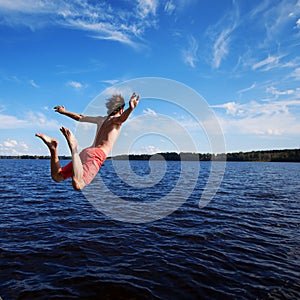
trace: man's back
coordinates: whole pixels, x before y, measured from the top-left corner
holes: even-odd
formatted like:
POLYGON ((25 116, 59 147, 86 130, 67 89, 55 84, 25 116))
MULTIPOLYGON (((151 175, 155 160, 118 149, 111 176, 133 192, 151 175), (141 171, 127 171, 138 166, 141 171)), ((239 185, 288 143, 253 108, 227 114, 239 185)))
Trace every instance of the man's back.
POLYGON ((120 133, 122 123, 116 122, 117 117, 115 116, 110 116, 112 117, 107 117, 102 124, 101 126, 99 123, 99 128, 96 135, 94 143, 94 146, 100 148, 108 155, 111 151, 120 133))

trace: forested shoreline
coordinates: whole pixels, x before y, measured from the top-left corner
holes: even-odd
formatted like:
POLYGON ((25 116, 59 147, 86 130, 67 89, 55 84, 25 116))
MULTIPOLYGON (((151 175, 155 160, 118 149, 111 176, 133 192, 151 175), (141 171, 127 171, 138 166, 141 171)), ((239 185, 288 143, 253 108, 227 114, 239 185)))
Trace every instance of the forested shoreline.
MULTIPOLYGON (((264 150, 260 151, 240 152, 236 152, 224 154, 196 153, 179 153, 171 152, 152 154, 141 154, 137 155, 133 154, 127 155, 120 155, 107 158, 113 160, 150 160, 185 161, 208 161, 212 160, 223 161, 225 160, 230 161, 244 161, 267 162, 300 162, 300 149, 286 149, 282 150, 264 150)), ((27 155, 13 156, 0 155, 0 159, 50 159, 50 156, 27 155)), ((59 158, 62 160, 66 159, 70 160, 72 158, 69 156, 60 156, 59 158)))
POLYGON ((150 160, 157 160, 178 161, 182 160, 189 161, 209 161, 213 160, 222 161, 226 160, 229 161, 246 161, 269 162, 300 162, 300 149, 287 149, 283 150, 274 150, 262 151, 240 152, 236 152, 224 154, 213 154, 207 153, 203 154, 199 153, 176 153, 174 152, 160 153, 152 155, 147 154, 135 155, 134 154, 128 155, 122 155, 116 156, 111 159, 116 160, 150 160))

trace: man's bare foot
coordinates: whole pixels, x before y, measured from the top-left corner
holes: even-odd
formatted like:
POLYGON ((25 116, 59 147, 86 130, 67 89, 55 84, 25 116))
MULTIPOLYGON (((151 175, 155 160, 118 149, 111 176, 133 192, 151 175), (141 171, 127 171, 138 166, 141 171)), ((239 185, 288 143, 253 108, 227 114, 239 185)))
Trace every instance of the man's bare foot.
POLYGON ((44 134, 38 133, 34 135, 38 137, 48 146, 49 150, 56 150, 56 149, 58 145, 58 141, 44 134))
POLYGON ((68 143, 69 147, 71 151, 75 150, 77 151, 78 142, 74 135, 73 134, 68 128, 62 127, 60 129, 61 133, 62 132, 66 139, 68 143))

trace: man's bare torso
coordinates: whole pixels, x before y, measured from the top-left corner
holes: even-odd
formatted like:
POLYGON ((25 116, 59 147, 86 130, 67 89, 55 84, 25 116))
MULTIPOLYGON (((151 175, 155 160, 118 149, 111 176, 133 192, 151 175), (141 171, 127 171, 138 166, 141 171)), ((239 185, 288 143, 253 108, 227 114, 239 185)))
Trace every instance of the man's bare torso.
POLYGON ((101 148, 106 154, 107 155, 110 153, 120 133, 121 127, 122 125, 114 122, 115 117, 111 116, 112 117, 104 117, 106 118, 101 117, 99 118, 99 122, 97 124, 97 131, 93 145, 93 147, 101 148))

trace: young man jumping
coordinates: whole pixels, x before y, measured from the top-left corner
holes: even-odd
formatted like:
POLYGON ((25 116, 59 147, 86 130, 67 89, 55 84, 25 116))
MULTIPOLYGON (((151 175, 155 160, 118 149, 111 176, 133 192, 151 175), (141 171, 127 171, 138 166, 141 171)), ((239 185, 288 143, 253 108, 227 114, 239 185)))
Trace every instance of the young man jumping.
POLYGON ((63 106, 58 106, 54 107, 55 111, 59 113, 67 116, 79 122, 87 122, 97 124, 97 132, 92 146, 86 148, 79 153, 78 152, 78 141, 70 130, 61 126, 60 131, 62 132, 66 139, 71 152, 72 161, 65 166, 61 168, 57 151, 58 141, 41 133, 37 133, 36 136, 42 139, 49 149, 51 156, 51 174, 53 181, 60 182, 68 178, 72 177, 72 185, 75 190, 80 190, 90 183, 97 174, 101 166, 112 149, 119 135, 122 125, 128 118, 131 113, 138 104, 139 96, 134 93, 133 94, 130 99, 128 108, 124 110, 125 105, 124 98, 120 95, 114 95, 106 102, 107 112, 107 117, 93 117, 66 111, 63 106))

